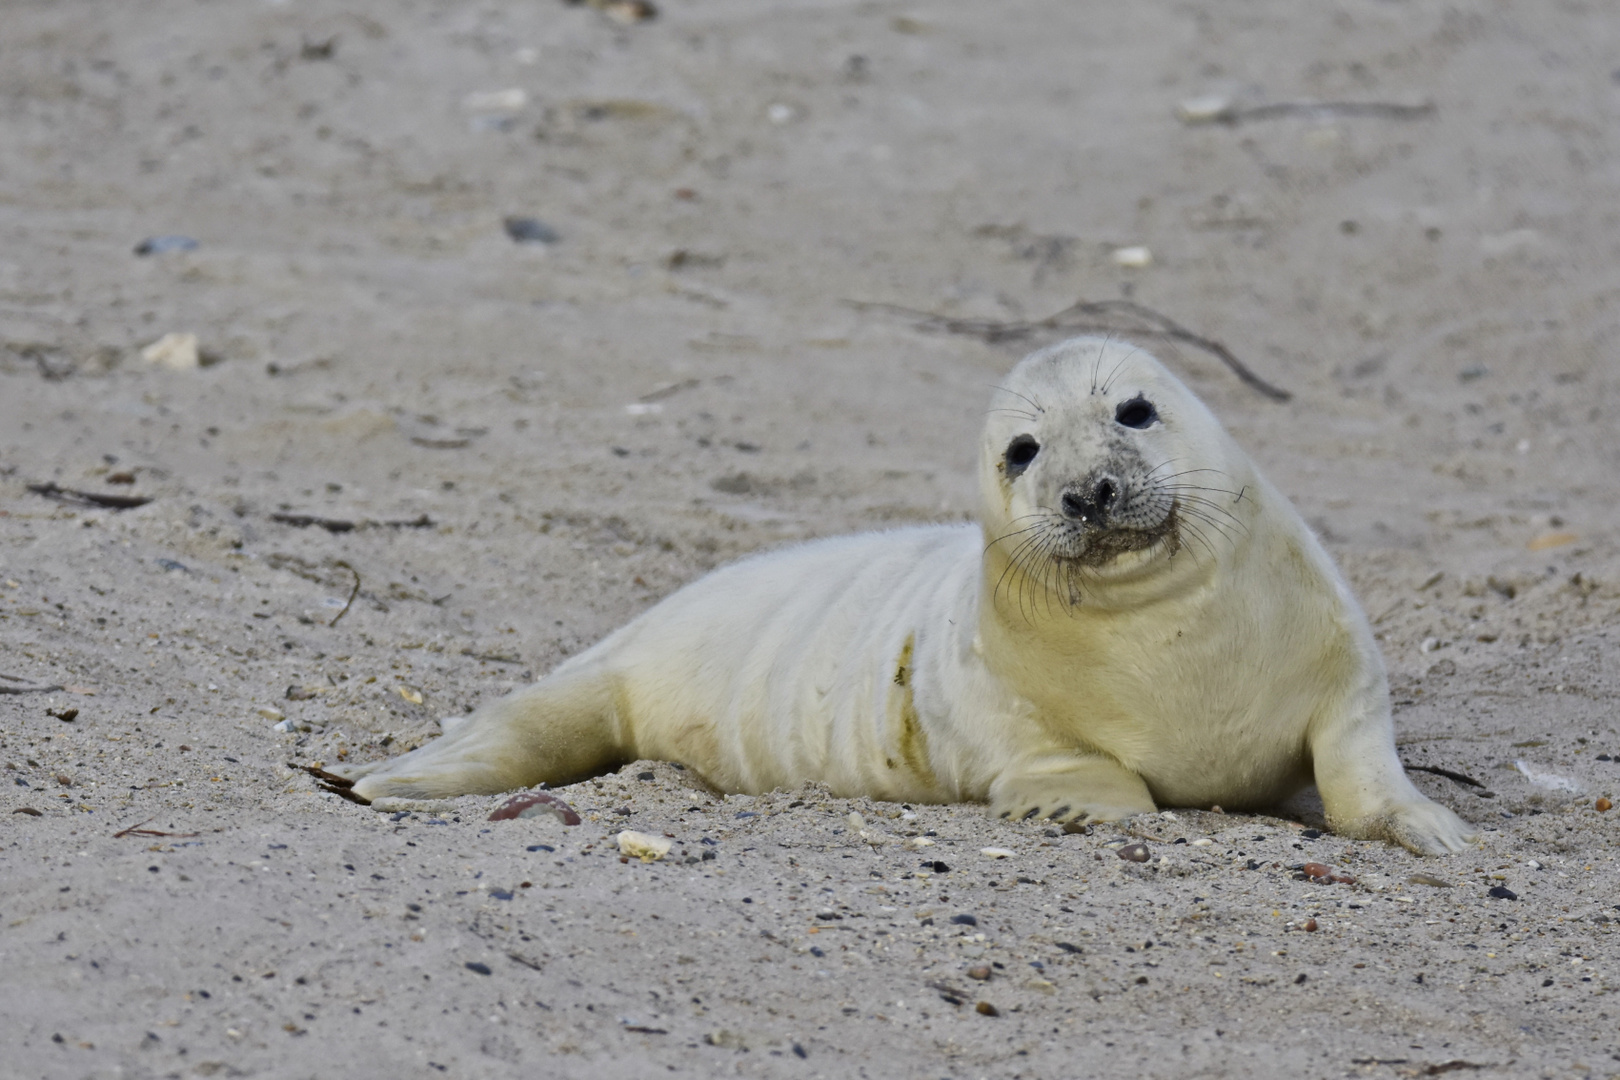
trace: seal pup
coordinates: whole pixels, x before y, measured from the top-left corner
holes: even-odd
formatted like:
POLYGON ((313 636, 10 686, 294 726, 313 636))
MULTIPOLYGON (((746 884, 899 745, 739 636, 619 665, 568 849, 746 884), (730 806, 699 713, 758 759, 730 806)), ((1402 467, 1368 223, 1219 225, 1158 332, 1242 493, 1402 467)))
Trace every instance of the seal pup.
POLYGON ((999 818, 1109 821, 1167 806, 1271 807, 1314 778, 1333 830, 1350 837, 1387 839, 1424 855, 1459 851, 1475 837, 1466 823, 1413 788, 1395 752, 1385 670, 1366 619, 1330 559, 1299 516, 1192 393, 1148 353, 1117 341, 1081 337, 1025 358, 996 391, 979 446, 980 524, 912 528, 830 539, 747 558, 685 587, 538 682, 453 723, 441 738, 402 756, 345 770, 360 799, 442 797, 571 782, 639 758, 681 761, 727 792, 757 793, 821 780, 836 795, 916 802, 985 801, 999 818))

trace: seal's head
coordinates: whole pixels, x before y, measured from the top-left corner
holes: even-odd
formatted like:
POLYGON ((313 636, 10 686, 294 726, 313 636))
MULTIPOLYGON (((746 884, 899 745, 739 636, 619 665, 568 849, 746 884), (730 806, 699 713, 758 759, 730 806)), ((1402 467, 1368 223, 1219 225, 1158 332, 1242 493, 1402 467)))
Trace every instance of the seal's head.
POLYGON ((1038 352, 1021 362, 995 390, 981 446, 981 483, 987 544, 1015 573, 1036 579, 1068 602, 1079 603, 1086 584, 1139 573, 1185 549, 1213 557, 1243 526, 1235 512, 1249 471, 1244 457, 1202 403, 1152 356, 1127 342, 1081 337, 1038 352))

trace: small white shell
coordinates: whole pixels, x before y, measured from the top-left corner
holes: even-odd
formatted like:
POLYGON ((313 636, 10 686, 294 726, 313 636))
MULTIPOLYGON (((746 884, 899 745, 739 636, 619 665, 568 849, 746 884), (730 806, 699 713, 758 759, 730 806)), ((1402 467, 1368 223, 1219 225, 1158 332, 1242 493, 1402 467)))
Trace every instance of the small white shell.
POLYGON ((1143 269, 1153 264, 1153 257, 1150 249, 1145 246, 1135 245, 1115 249, 1111 255, 1112 260, 1118 267, 1134 269, 1143 269))
POLYGON ((617 840, 621 854, 641 859, 644 863, 661 859, 669 853, 673 842, 668 838, 631 830, 619 832, 617 840))

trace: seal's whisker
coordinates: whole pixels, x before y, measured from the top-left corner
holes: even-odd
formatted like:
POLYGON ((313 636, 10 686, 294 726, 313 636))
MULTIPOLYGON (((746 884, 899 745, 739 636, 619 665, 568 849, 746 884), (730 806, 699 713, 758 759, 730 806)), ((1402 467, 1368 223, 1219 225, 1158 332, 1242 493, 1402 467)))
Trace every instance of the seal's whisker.
POLYGON ((1037 597, 1035 593, 1036 585, 1034 578, 1034 571, 1042 556, 1042 550, 1047 530, 1042 530, 1023 554, 1021 561, 1017 597, 1020 613, 1027 623, 1033 624, 1037 597))
POLYGON ((1212 525, 1216 525, 1216 516, 1225 519, 1225 524, 1229 527, 1235 528, 1248 535, 1250 531, 1246 523, 1220 506, 1202 497, 1177 494, 1177 504, 1186 508, 1186 512, 1198 516, 1212 525))
MULTIPOLYGON (((1216 559, 1216 555, 1208 539, 1199 527, 1184 519, 1180 524, 1180 528, 1185 531, 1186 535, 1197 542, 1206 552, 1212 560, 1216 559)), ((1196 561, 1196 553, 1192 554, 1196 561)), ((1189 551, 1193 551, 1190 544, 1189 551)))
POLYGON ((1017 545, 1008 557, 1008 563, 1000 576, 992 593, 992 599, 999 595, 1002 586, 1008 575, 1016 573, 1014 580, 1017 586, 1020 612, 1024 612, 1022 598, 1024 570, 1021 565, 1029 550, 1041 540, 1042 532, 1036 530, 1033 535, 1027 537, 1017 545))
POLYGON ((986 411, 986 415, 998 413, 1013 415, 1027 420, 1033 423, 1038 422, 1039 418, 1036 414, 1027 411, 1010 408, 993 408, 986 411))
POLYGON ((992 384, 992 388, 999 391, 1004 392, 1019 398, 1027 403, 1039 413, 1043 414, 1047 411, 1035 400, 1019 392, 998 384, 992 384))
POLYGON ((1125 364, 1142 350, 1139 347, 1134 348, 1116 364, 1110 375, 1103 385, 1102 390, 1104 394, 1108 393, 1115 379, 1125 364))
POLYGON ((992 598, 999 596, 1001 588, 1008 576, 1018 571, 1021 559, 1025 550, 1038 539, 1038 535, 1025 537, 1007 556, 1008 561, 997 581, 992 593, 992 598))
MULTIPOLYGON (((993 539, 986 544, 983 551, 987 552, 997 544, 1012 537, 1024 534, 1041 527, 1042 521, 1037 522, 1022 529, 1016 529, 993 539)), ((1026 515, 1026 517, 1038 517, 1038 515, 1026 515)), ((1019 522, 1025 518, 1018 518, 1019 522)), ((1015 521, 1008 524, 1016 524, 1015 521)))
POLYGON ((1247 534, 1247 530, 1243 523, 1225 515, 1217 516, 1218 511, 1212 512, 1210 508, 1201 504, 1197 500, 1181 498, 1176 503, 1184 516, 1200 520, 1230 539, 1235 535, 1233 530, 1237 529, 1247 534), (1227 521, 1221 518, 1227 516, 1227 521))
POLYGON ((1173 490, 1199 491, 1217 494, 1233 495, 1235 502, 1242 497, 1243 492, 1217 486, 1184 483, 1172 484, 1168 483, 1173 477, 1156 480, 1156 483, 1173 490))
POLYGON ((1180 500, 1191 504, 1195 503, 1202 506, 1212 513, 1220 514, 1236 524, 1243 525, 1242 519, 1237 517, 1227 506, 1205 494, 1196 494, 1200 492, 1224 492, 1225 489, 1211 489, 1194 485, 1159 485, 1158 489, 1180 500))
POLYGON ((1190 502, 1195 502, 1205 506, 1212 512, 1219 513, 1236 521, 1241 521, 1227 506, 1205 494, 1198 494, 1198 492, 1209 490, 1197 487, 1187 487, 1172 485, 1168 485, 1160 489, 1175 497, 1190 502))
POLYGON ((1095 395, 1098 390, 1098 379, 1101 361, 1112 339, 1112 332, 1108 332, 1104 338, 1096 353, 1094 360, 1090 389, 1090 394, 1095 395))
POLYGON ((1040 601, 1044 598, 1047 617, 1051 616, 1051 598, 1053 590, 1050 580, 1056 566, 1056 561, 1052 554, 1060 538, 1058 526, 1054 525, 1045 532, 1040 546, 1035 554, 1038 560, 1039 572, 1039 579, 1031 578, 1031 608, 1036 608, 1040 601))
POLYGON ((1212 557, 1215 557, 1212 538, 1208 535, 1212 532, 1229 546, 1237 544, 1237 538, 1221 529, 1219 525, 1196 515, 1185 515, 1180 520, 1180 525, 1196 536, 1203 542, 1212 557))
MULTIPOLYGON (((1218 475, 1230 477, 1224 470, 1209 468, 1193 468, 1155 478, 1166 481, 1200 473, 1214 473, 1218 475)), ((1165 466, 1173 462, 1167 462, 1150 471, 1150 474, 1165 466)))

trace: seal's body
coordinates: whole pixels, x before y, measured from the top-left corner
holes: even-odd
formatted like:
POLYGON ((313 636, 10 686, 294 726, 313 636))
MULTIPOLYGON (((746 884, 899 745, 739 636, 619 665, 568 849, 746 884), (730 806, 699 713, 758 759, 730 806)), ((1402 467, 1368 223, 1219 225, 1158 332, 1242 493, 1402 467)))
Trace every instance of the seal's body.
POLYGON ((688 586, 539 682, 458 721, 443 738, 399 758, 350 770, 361 798, 447 796, 570 781, 636 758, 680 760, 725 791, 756 792, 821 780, 836 794, 918 802, 987 801, 999 817, 1110 820, 1167 806, 1268 807, 1315 779, 1333 828, 1350 836, 1388 838, 1425 854, 1460 850, 1470 838, 1466 824, 1412 788, 1394 751, 1386 678, 1369 626, 1335 568, 1290 504, 1269 484, 1193 394, 1147 354, 1119 343, 1082 338, 1031 355, 999 390, 980 447, 981 524, 929 527, 826 540, 747 559, 688 586))

